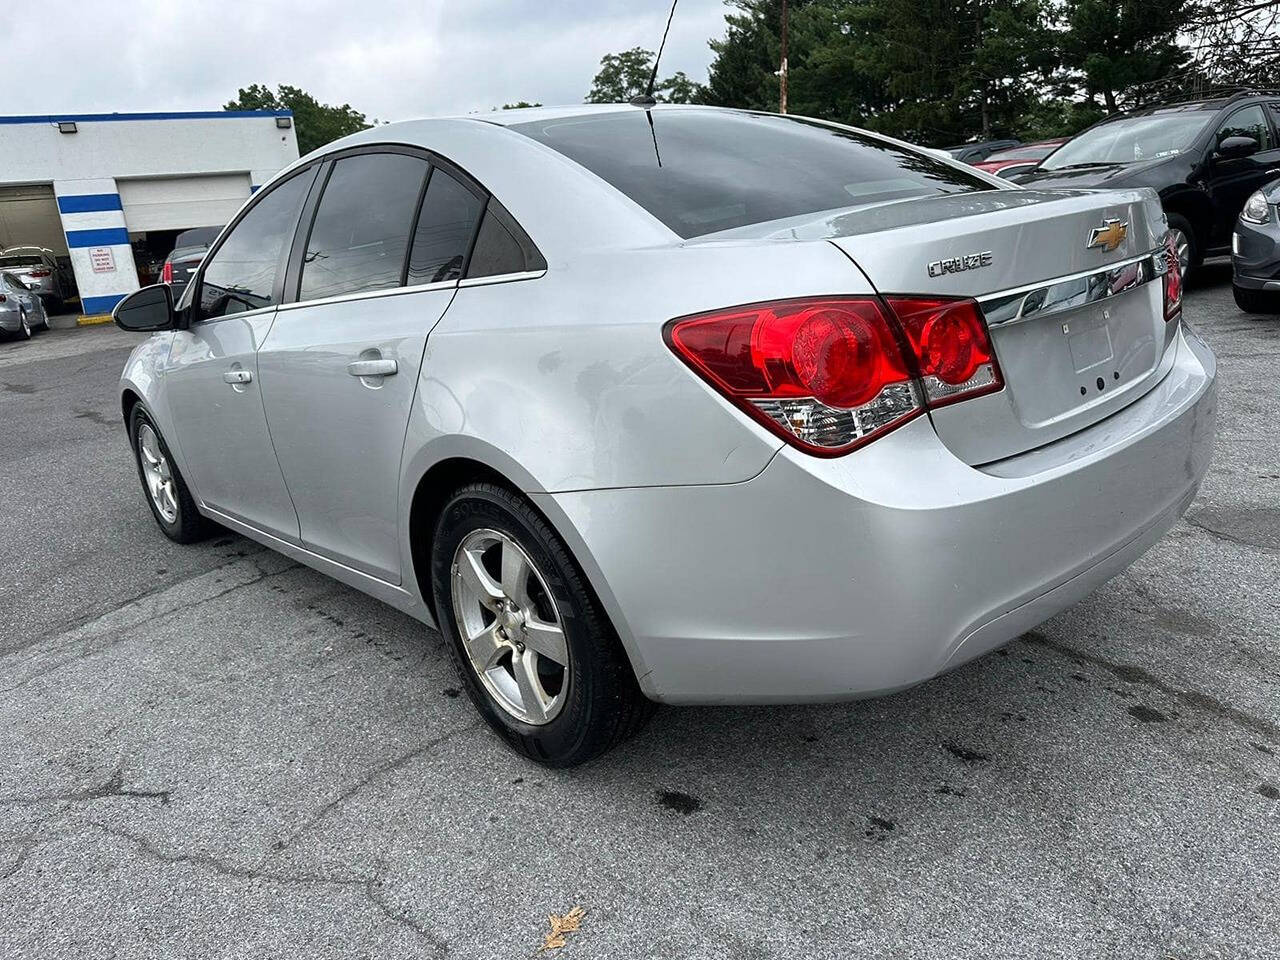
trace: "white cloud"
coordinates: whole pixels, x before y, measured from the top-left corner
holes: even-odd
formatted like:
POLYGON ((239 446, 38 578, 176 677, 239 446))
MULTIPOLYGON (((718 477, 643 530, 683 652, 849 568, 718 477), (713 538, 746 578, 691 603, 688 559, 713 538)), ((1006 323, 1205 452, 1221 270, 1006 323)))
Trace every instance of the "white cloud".
MULTIPOLYGON (((169 0, 114 0, 110 3, 81 1, 61 19, 52 44, 48 17, 7 17, 6 71, 28 95, 18 105, 12 98, 3 112, 58 113, 220 108, 239 88, 257 82, 300 86, 324 102, 348 103, 371 117, 387 120, 484 110, 521 99, 549 104, 581 102, 603 55, 639 45, 656 51, 669 8, 666 0, 568 0, 545 2, 482 0, 319 0, 307 5, 269 0, 173 3, 169 0)), ((723 34, 724 0, 680 0, 660 71, 664 77, 680 69, 702 81, 711 57, 706 41, 723 34)))

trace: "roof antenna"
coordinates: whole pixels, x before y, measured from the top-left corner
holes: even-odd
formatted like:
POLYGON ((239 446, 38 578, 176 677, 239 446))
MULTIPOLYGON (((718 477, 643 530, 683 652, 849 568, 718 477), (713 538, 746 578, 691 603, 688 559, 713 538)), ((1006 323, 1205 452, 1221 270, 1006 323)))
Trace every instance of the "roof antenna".
POLYGON ((678 0, 673 0, 658 52, 655 58, 646 91, 643 95, 637 95, 630 100, 630 104, 646 108, 654 106, 656 102, 653 93, 659 64, 665 45, 678 0))

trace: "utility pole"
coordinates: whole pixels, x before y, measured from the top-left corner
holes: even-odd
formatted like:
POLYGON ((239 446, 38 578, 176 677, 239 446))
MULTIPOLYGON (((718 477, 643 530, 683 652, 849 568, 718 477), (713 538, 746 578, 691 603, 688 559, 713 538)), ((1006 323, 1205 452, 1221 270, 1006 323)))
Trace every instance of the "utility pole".
POLYGON ((779 73, 780 81, 780 107, 779 112, 783 115, 787 114, 788 44, 788 15, 787 0, 782 0, 781 45, 781 61, 779 73))

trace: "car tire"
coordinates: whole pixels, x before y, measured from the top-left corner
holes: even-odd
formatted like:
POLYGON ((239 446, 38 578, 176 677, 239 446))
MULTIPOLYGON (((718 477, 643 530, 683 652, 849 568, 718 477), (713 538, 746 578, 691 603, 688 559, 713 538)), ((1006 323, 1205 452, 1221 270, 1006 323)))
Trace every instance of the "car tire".
POLYGON ((1280 315, 1280 293, 1243 288, 1233 283, 1233 295, 1236 303, 1240 310, 1251 314, 1274 315, 1280 315))
POLYGON ((1203 251, 1189 220, 1177 214, 1169 214, 1167 218, 1170 231, 1175 231, 1183 236, 1187 245, 1186 262, 1183 271, 1184 279, 1199 268, 1203 260, 1203 251))
POLYGON ((30 340, 32 336, 32 329, 28 318, 25 309, 21 309, 19 315, 20 321, 18 330, 15 335, 20 339, 25 340, 30 340))
POLYGON ((437 618, 465 689, 483 718, 514 750, 547 767, 569 767, 591 760, 639 731, 657 707, 641 691, 621 643, 564 543, 526 499, 500 485, 476 482, 456 490, 444 506, 435 527, 431 551, 431 584, 437 618), (548 625, 560 627, 560 639, 548 642, 543 636, 548 625), (491 607, 476 599, 484 592, 467 584, 483 587, 491 607), (522 560, 531 570, 521 581, 522 560), (515 574, 506 576, 508 558, 515 574), (470 648, 464 636, 473 637, 470 648))
POLYGON ((160 432, 139 402, 132 409, 129 416, 129 434, 145 499, 157 523, 166 536, 178 543, 189 544, 204 539, 216 530, 216 526, 199 512, 187 486, 160 432), (159 493, 153 486, 156 476, 151 470, 168 479, 167 489, 159 493))

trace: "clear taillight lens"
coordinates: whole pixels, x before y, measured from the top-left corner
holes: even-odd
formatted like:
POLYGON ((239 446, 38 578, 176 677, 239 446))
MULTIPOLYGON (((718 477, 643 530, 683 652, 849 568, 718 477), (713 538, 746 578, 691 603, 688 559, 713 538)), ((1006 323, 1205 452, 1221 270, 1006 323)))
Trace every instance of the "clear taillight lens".
POLYGON ((753 305, 673 320, 664 330, 666 341, 677 355, 727 399, 792 444, 817 455, 833 456, 851 451, 919 415, 930 404, 939 405, 1001 388, 1002 384, 985 326, 974 301, 905 297, 832 297, 792 300, 753 305))
POLYGON ((1183 280, 1180 262, 1173 233, 1168 233, 1165 238, 1163 286, 1165 317, 1166 322, 1172 320, 1180 314, 1183 294, 1183 280))

